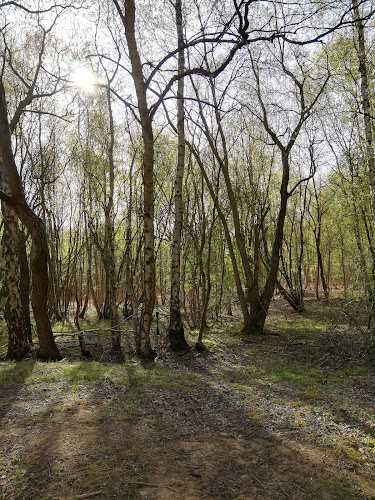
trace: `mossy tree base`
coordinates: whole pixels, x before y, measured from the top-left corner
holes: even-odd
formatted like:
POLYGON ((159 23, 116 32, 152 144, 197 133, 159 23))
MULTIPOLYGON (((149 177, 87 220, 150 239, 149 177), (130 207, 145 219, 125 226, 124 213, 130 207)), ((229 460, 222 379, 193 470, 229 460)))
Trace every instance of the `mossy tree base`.
POLYGON ((195 345, 195 351, 196 351, 200 353, 208 351, 207 347, 206 347, 202 341, 198 341, 195 345))
POLYGON ((142 351, 137 353, 137 354, 140 359, 142 363, 152 363, 155 359, 157 356, 157 352, 153 349, 150 347, 148 347, 148 348, 142 351))
POLYGON ((61 355, 58 353, 54 355, 49 356, 44 354, 39 351, 37 355, 37 360, 45 362, 49 362, 60 361, 63 359, 61 355))
POLYGON ((264 326, 264 322, 263 324, 251 323, 245 323, 241 331, 243 334, 254 336, 265 335, 264 326))
POLYGON ((175 330, 169 330, 169 332, 170 350, 174 352, 180 352, 187 351, 191 350, 189 345, 186 341, 184 334, 184 328, 181 326, 179 329, 175 330))
POLYGON ((9 352, 9 349, 6 356, 6 360, 13 361, 19 361, 23 360, 25 356, 29 353, 30 349, 30 345, 26 345, 22 347, 21 346, 18 350, 17 348, 13 349, 9 352))

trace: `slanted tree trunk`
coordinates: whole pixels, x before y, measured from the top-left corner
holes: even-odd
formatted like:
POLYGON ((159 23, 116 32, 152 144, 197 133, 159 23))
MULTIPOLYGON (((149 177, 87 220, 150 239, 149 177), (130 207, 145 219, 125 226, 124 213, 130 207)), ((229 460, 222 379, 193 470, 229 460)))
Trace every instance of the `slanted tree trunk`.
MULTIPOLYGON (((184 330, 181 315, 180 292, 180 269, 181 247, 181 237, 183 221, 183 210, 182 189, 185 159, 185 133, 184 124, 185 120, 184 113, 184 78, 178 80, 177 99, 177 122, 178 144, 178 154, 174 187, 174 221, 173 236, 171 250, 171 282, 170 305, 170 319, 168 332, 171 351, 178 351, 185 350, 189 348, 184 336, 184 330)), ((175 5, 177 34, 178 42, 178 73, 182 74, 185 68, 184 43, 181 0, 176 0, 175 5)))
POLYGON ((89 304, 90 292, 90 288, 92 272, 92 247, 91 238, 88 231, 87 222, 87 215, 88 214, 84 213, 85 238, 85 245, 87 261, 86 278, 86 290, 84 302, 83 306, 79 314, 79 319, 83 319, 86 313, 87 308, 89 304))
POLYGON ((321 240, 322 222, 324 210, 323 201, 319 199, 319 195, 314 178, 313 181, 314 195, 316 203, 316 223, 313 229, 316 249, 317 259, 317 266, 316 289, 316 295, 319 300, 319 278, 321 281, 325 300, 329 300, 329 291, 324 270, 323 262, 323 258, 321 248, 321 240))
POLYGON ((7 196, 3 191, 0 197, 13 209, 20 220, 29 230, 32 240, 32 246, 30 259, 32 274, 32 304, 40 348, 39 357, 44 360, 57 360, 61 358, 53 336, 48 314, 48 247, 45 227, 41 219, 31 210, 26 201, 21 179, 18 173, 12 150, 4 87, 1 81, 0 88, 0 150, 3 162, 3 174, 8 185, 11 196, 7 196))
POLYGON ((83 333, 82 332, 79 320, 80 306, 80 302, 78 294, 78 287, 77 278, 75 281, 75 296, 76 308, 74 318, 74 322, 78 332, 78 336, 79 344, 82 356, 87 357, 91 357, 91 353, 90 352, 86 347, 85 338, 83 333))
MULTIPOLYGON (((325 276, 323 264, 323 259, 321 249, 321 227, 319 222, 319 227, 317 228, 317 232, 315 235, 315 239, 317 258, 317 285, 316 289, 318 290, 319 277, 320 278, 322 285, 325 300, 328 300, 329 296, 329 292, 325 276)), ((318 294, 316 298, 319 298, 318 294)))
POLYGON ((250 294, 250 320, 245 327, 246 333, 262 334, 269 307, 277 281, 280 253, 283 237, 283 232, 286 214, 287 204, 289 196, 288 189, 290 171, 289 158, 290 148, 286 148, 280 147, 282 154, 282 160, 283 172, 280 193, 280 204, 269 265, 266 282, 263 291, 259 294, 250 294))
POLYGON ((300 188, 299 198, 294 205, 292 212, 292 216, 290 220, 290 233, 288 238, 284 238, 285 246, 288 255, 284 257, 283 246, 280 251, 280 270, 288 288, 285 288, 278 280, 277 285, 280 293, 296 312, 304 312, 304 293, 302 273, 304 250, 304 220, 306 211, 307 197, 307 183, 303 192, 300 188), (297 218, 297 207, 299 203, 301 212, 297 218))
MULTIPOLYGON (((217 140, 213 135, 211 128, 205 116, 197 88, 193 83, 193 85, 199 106, 200 114, 204 127, 205 134, 213 154, 219 165, 224 177, 226 187, 235 229, 235 237, 245 277, 246 288, 257 294, 248 256, 247 254, 244 236, 241 228, 240 217, 236 198, 233 189, 232 183, 229 172, 229 157, 227 149, 226 139, 222 124, 222 119, 217 100, 214 79, 210 77, 210 87, 215 109, 215 116, 221 143, 223 150, 223 155, 220 154, 216 144, 217 140)), ((232 254, 231 247, 232 243, 225 218, 221 216, 221 210, 218 205, 218 213, 223 225, 231 257, 235 278, 238 296, 241 304, 244 322, 244 331, 247 331, 247 324, 250 318, 245 296, 243 292, 240 276, 236 270, 237 266, 236 257, 232 254)), ((213 190, 208 185, 211 195, 213 190)), ((207 183, 206 174, 202 171, 207 183)), ((212 197, 215 204, 216 204, 216 198, 212 197)))
POLYGON ((90 287, 93 301, 95 308, 97 312, 98 320, 103 320, 103 313, 98 300, 96 292, 94 283, 92 278, 92 274, 91 273, 89 277, 90 283, 90 287))
POLYGON ((56 320, 59 321, 62 319, 60 308, 60 303, 57 292, 59 284, 58 275, 58 271, 57 266, 58 258, 56 236, 57 228, 52 225, 52 216, 50 222, 51 226, 51 234, 50 239, 51 243, 50 250, 51 250, 49 262, 50 281, 49 288, 49 302, 56 320))
POLYGON ((205 169, 203 161, 199 153, 190 142, 186 141, 187 144, 194 156, 196 160, 211 196, 215 203, 218 215, 221 221, 231 260, 236 288, 237 293, 243 317, 244 323, 249 322, 249 313, 246 299, 244 291, 242 287, 240 272, 234 247, 227 219, 219 203, 217 203, 217 195, 210 179, 209 178, 205 169))
POLYGON ((125 317, 133 315, 133 303, 135 299, 135 293, 133 285, 133 275, 131 262, 132 230, 132 222, 133 200, 133 170, 136 156, 134 155, 131 162, 129 172, 129 188, 128 207, 126 219, 125 246, 125 253, 124 258, 125 264, 125 295, 123 312, 125 317), (129 311, 129 305, 131 311, 129 311))
MULTIPOLYGON (((371 283, 369 283, 368 270, 364 249, 362 242, 360 225, 360 221, 357 204, 358 202, 353 184, 352 183, 351 192, 351 198, 353 210, 353 230, 355 237, 357 247, 358 251, 358 257, 360 265, 364 287, 364 291, 366 296, 371 288, 371 283)), ((371 244, 370 247, 371 250, 371 244)))

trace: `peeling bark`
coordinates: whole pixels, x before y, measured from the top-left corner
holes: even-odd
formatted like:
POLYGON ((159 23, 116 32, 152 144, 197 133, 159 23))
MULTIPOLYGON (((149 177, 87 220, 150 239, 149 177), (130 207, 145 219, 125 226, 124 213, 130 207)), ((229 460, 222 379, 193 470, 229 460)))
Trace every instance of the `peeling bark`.
POLYGON ((29 350, 29 342, 28 335, 23 318, 21 295, 19 284, 18 259, 17 257, 18 239, 18 219, 14 211, 4 203, 2 203, 2 209, 4 225, 3 233, 1 243, 1 251, 2 293, 4 297, 4 314, 8 330, 8 342, 7 359, 16 360, 22 359, 29 350))

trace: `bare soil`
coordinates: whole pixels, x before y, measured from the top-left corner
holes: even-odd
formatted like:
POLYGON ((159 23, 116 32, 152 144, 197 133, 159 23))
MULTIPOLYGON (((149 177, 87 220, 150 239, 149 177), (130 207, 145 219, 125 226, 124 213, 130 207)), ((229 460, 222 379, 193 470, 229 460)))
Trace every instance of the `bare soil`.
MULTIPOLYGON (((375 424, 373 419, 375 402, 374 373, 370 370, 351 373, 320 369, 321 378, 312 386, 298 373, 282 364, 281 377, 274 376, 280 359, 302 356, 303 352, 290 354, 291 337, 286 334, 244 338, 235 329, 228 335, 225 324, 207 336, 208 353, 177 355, 162 352, 154 367, 142 367, 133 359, 114 366, 91 362, 99 371, 99 375, 85 375, 85 368, 90 362, 68 360, 49 365, 30 360, 19 364, 0 363, 0 372, 4 372, 0 387, 0 489, 3 499, 158 499, 210 500, 229 499, 245 500, 312 499, 330 500, 375 498, 374 453, 375 424), (78 368, 83 371, 80 376, 72 375, 78 368)), ((284 308, 282 314, 293 323, 297 317, 284 308)), ((276 333, 277 323, 270 332, 276 333)))

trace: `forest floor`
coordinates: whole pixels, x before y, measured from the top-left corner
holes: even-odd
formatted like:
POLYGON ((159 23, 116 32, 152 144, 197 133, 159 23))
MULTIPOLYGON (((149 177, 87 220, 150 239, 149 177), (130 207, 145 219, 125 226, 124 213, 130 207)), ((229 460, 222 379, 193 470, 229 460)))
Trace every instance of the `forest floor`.
MULTIPOLYGON (((361 349, 361 332, 344 322, 351 316, 337 299, 327 304, 308 301, 305 314, 296 314, 280 301, 274 301, 267 327, 268 336, 247 337, 240 333, 240 323, 228 318, 205 334, 207 352, 176 355, 161 351, 153 367, 144 367, 129 355, 124 363, 88 361, 67 357, 58 363, 41 363, 33 359, 17 363, 2 361, 0 365, 0 490, 3 499, 170 499, 196 500, 221 499, 296 499, 375 499, 375 370, 367 365, 361 349)), ((192 345, 197 335, 189 334, 192 345)))

